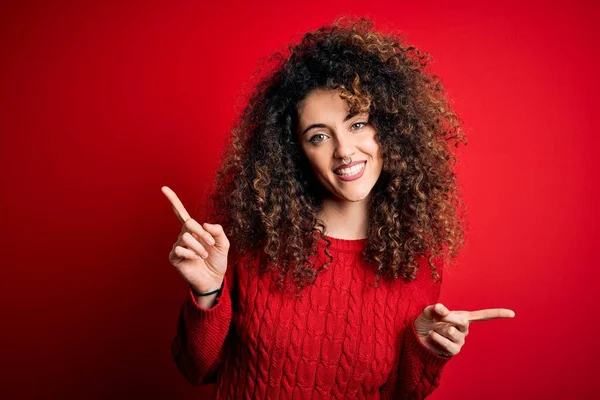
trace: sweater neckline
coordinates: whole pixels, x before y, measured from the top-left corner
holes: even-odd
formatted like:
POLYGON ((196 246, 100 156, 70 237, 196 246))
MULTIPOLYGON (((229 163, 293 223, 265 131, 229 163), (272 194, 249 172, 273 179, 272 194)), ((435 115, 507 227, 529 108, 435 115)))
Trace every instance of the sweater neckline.
MULTIPOLYGON (((360 251, 364 249, 366 245, 367 238, 355 239, 347 239, 337 238, 327 235, 323 235, 331 242, 330 249, 346 251, 360 251)), ((324 247, 328 244, 326 242, 324 239, 318 240, 318 244, 324 247)))

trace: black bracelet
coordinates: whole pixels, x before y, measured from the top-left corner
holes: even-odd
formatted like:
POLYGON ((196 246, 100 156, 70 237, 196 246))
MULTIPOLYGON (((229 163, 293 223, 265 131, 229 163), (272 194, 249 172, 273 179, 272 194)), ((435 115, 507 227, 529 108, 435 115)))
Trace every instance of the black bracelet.
POLYGON ((207 296, 220 292, 223 286, 224 282, 225 281, 223 281, 219 289, 214 290, 214 291, 202 293, 195 290, 191 284, 189 286, 194 295, 199 296, 207 296))

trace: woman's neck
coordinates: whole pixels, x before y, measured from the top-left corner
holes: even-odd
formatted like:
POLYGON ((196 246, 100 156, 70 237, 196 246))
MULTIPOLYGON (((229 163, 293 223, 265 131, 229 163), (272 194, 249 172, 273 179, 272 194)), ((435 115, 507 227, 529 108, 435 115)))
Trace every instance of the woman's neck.
POLYGON ((354 239, 361 239, 366 237, 368 221, 367 215, 368 207, 368 198, 356 202, 344 201, 340 201, 336 199, 327 198, 323 200, 322 209, 318 217, 325 223, 326 229, 325 234, 332 237, 351 240, 354 239))

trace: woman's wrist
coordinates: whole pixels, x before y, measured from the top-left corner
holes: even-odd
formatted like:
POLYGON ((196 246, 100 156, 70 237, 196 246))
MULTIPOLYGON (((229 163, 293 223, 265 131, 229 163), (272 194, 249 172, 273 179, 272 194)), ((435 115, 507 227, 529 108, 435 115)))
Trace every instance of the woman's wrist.
POLYGON ((190 282, 189 286, 193 294, 200 297, 209 296, 217 294, 218 295, 221 291, 223 287, 224 283, 224 280, 222 280, 220 285, 217 286, 207 290, 201 290, 203 291, 197 290, 190 282))

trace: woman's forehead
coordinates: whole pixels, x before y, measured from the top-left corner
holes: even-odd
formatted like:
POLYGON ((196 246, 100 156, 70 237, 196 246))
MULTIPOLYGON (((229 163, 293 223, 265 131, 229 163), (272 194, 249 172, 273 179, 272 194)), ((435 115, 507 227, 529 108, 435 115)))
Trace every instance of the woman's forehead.
POLYGON ((332 112, 339 112, 345 115, 349 112, 349 106, 346 100, 342 99, 339 91, 333 90, 313 90, 298 104, 298 112, 301 119, 303 117, 308 118, 328 114, 332 112))

